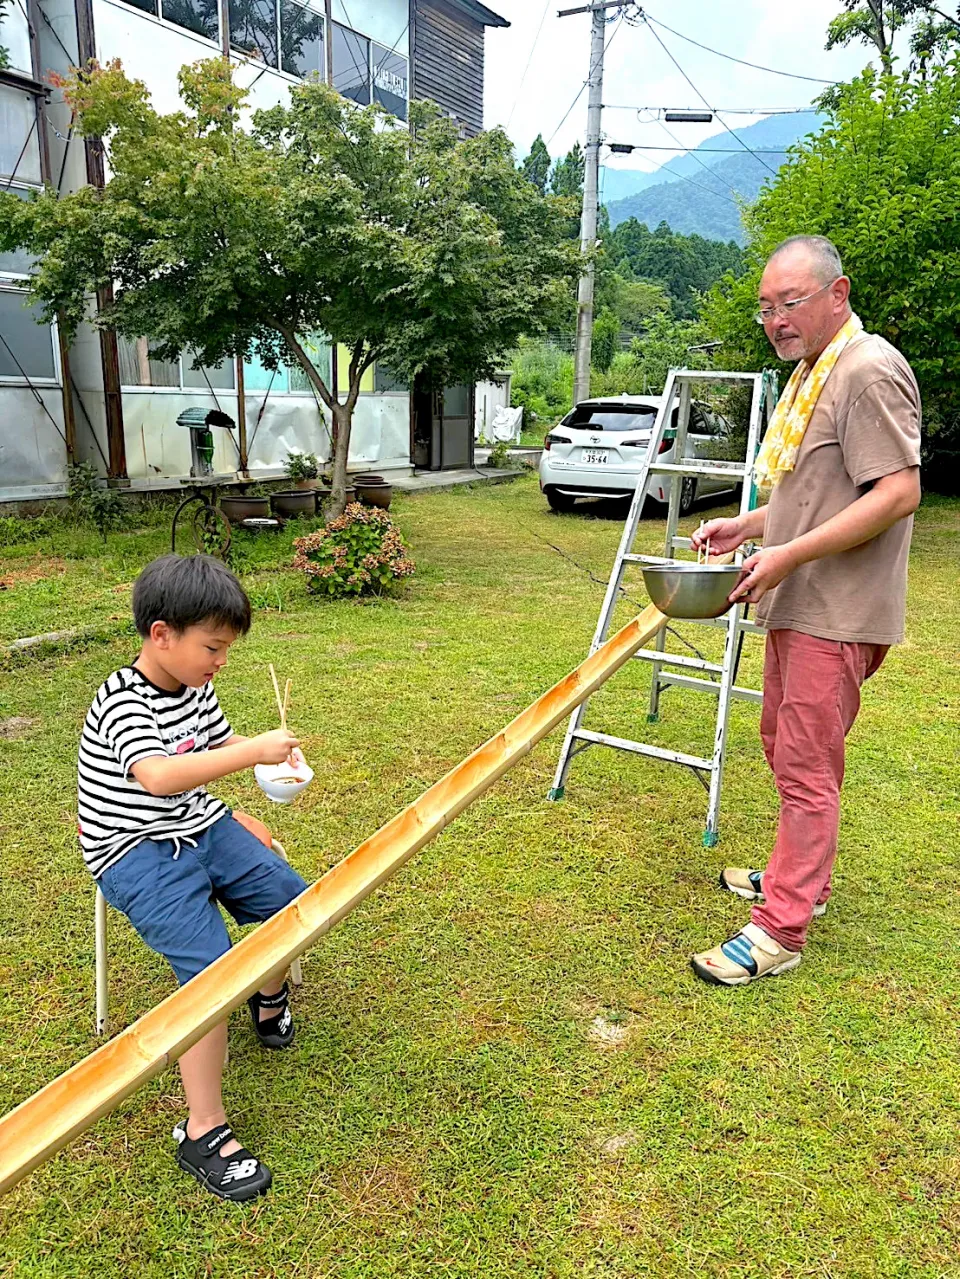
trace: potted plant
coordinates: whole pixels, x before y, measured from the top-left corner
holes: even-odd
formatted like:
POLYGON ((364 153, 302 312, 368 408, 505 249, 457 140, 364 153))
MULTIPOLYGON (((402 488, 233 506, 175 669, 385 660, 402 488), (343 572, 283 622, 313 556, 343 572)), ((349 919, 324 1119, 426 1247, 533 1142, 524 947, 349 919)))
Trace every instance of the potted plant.
POLYGON ((269 518, 269 502, 266 496, 262 496, 255 491, 251 491, 243 494, 222 495, 219 499, 220 510, 231 524, 238 523, 246 519, 262 519, 269 518))
POLYGON ((316 455, 312 453, 305 453, 294 451, 287 455, 284 465, 284 471, 287 477, 294 483, 294 487, 299 490, 313 489, 318 487, 319 465, 316 455))
POLYGON ((303 489, 271 494, 270 505, 274 516, 280 519, 286 519, 308 517, 315 515, 317 510, 317 494, 312 488, 308 490, 303 489))

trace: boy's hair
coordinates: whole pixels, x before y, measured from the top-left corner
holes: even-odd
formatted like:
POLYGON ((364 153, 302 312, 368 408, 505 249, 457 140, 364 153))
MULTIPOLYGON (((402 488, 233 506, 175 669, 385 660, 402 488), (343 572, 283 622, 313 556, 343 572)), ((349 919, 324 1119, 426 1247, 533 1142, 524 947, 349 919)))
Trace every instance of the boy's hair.
POLYGON ((138 633, 147 639, 154 621, 163 621, 179 634, 191 626, 205 623, 230 627, 239 635, 245 634, 251 626, 251 605, 236 576, 216 558, 200 554, 185 557, 175 554, 167 554, 153 561, 144 568, 134 584, 132 602, 134 619, 138 633))

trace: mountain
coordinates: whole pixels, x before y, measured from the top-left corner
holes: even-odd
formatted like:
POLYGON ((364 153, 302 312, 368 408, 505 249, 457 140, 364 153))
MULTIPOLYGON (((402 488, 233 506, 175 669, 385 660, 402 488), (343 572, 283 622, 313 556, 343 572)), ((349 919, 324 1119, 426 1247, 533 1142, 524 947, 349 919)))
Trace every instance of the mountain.
MULTIPOLYGON (((729 150, 737 147, 737 141, 727 131, 709 138, 692 151, 672 159, 652 175, 660 181, 645 181, 635 193, 619 199, 604 199, 614 227, 632 217, 652 228, 665 220, 675 232, 744 243, 745 236, 736 199, 738 195, 752 202, 765 181, 772 176, 766 164, 775 171, 784 160, 783 150, 818 127, 822 118, 814 110, 767 118, 734 133, 748 148, 758 150, 760 159, 748 153, 717 155, 715 148, 729 150)), ((647 180, 651 175, 634 171, 621 171, 647 180)), ((606 171, 608 185, 612 171, 606 171)))

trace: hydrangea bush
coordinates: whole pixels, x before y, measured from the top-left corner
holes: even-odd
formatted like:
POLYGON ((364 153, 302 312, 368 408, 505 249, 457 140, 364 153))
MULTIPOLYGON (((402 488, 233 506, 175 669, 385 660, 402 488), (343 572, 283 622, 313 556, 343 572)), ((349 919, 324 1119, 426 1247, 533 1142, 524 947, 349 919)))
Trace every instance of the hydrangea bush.
POLYGON ((309 590, 333 597, 381 593, 415 572, 415 565, 397 528, 385 511, 351 502, 342 515, 328 522, 325 527, 295 540, 294 566, 307 574, 309 590))

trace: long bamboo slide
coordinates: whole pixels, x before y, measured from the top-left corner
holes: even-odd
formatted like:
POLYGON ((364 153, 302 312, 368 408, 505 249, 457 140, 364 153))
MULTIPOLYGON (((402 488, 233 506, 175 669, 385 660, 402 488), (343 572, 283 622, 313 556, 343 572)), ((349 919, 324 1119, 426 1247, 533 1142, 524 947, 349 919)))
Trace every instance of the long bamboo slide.
POLYGON ((0 1192, 6 1191, 178 1058, 270 978, 279 974, 436 836, 657 634, 667 618, 652 604, 575 669, 413 803, 365 841, 290 904, 157 1007, 0 1119, 0 1192))

